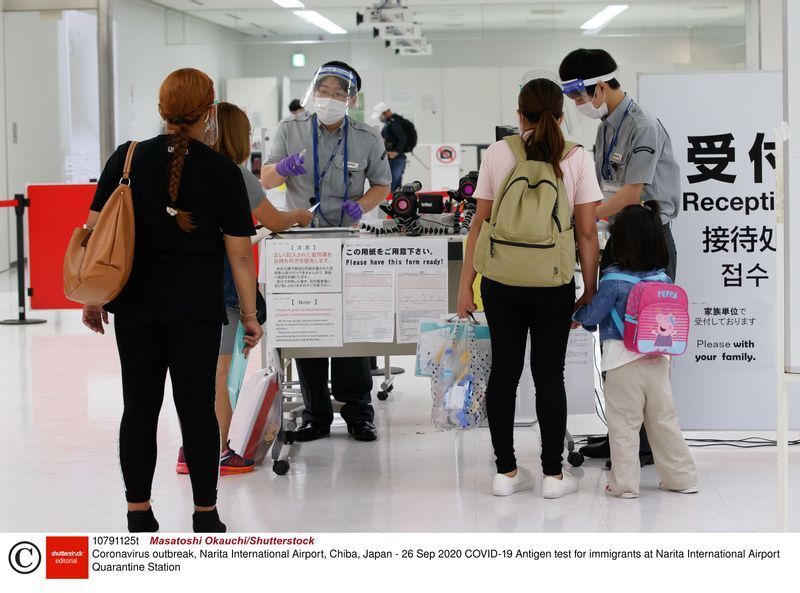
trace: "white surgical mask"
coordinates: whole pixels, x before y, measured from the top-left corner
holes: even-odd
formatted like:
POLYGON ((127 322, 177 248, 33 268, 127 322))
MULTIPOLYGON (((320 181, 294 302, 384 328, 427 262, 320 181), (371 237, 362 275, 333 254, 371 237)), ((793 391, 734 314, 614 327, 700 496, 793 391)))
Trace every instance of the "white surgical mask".
POLYGON ((342 120, 347 113, 347 103, 331 98, 316 97, 315 100, 315 111, 320 121, 326 125, 332 125, 342 120))
POLYGON ((598 108, 594 107, 591 101, 585 103, 576 105, 577 110, 586 117, 593 119, 600 119, 608 114, 608 108, 605 102, 598 108))

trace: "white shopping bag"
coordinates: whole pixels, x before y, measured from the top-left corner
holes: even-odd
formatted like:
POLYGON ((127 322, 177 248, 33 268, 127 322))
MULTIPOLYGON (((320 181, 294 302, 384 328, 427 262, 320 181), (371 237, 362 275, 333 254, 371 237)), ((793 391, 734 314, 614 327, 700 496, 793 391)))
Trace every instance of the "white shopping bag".
POLYGON ((262 369, 249 377, 242 388, 233 415, 229 434, 230 446, 243 457, 255 459, 257 465, 261 463, 280 429, 282 419, 280 415, 280 384, 278 373, 270 369, 262 369))

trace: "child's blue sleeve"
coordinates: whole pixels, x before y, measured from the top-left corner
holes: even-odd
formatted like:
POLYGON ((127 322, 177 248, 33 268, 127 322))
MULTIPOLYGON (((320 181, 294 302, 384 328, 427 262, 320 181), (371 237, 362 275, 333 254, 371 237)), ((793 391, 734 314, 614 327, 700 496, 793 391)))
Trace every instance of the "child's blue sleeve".
POLYGON ((598 291, 588 305, 582 307, 575 312, 573 316, 573 320, 585 326, 594 326, 598 324, 610 314, 616 302, 617 291, 612 281, 599 283, 598 291))

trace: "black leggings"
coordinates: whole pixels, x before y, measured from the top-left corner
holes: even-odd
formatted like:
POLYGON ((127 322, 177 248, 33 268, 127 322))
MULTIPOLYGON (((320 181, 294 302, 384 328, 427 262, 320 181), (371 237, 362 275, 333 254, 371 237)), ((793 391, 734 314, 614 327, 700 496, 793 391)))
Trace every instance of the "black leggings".
POLYGON ((124 410, 120 427, 119 450, 127 501, 133 503, 150 501, 157 454, 157 425, 164 394, 166 375, 169 369, 175 404, 182 430, 184 451, 192 485, 195 506, 212 506, 216 504, 219 457, 219 432, 215 411, 215 373, 221 333, 221 324, 193 320, 173 321, 157 313, 122 312, 115 315, 114 324, 122 371, 124 410))
POLYGON ((514 453, 513 438, 516 392, 524 365, 524 358, 529 332, 531 336, 531 369, 536 391, 536 410, 541 433, 542 448, 541 459, 544 475, 560 475, 567 418, 567 405, 564 378, 565 359, 575 298, 575 281, 561 287, 549 288, 512 287, 484 278, 481 283, 481 293, 491 336, 492 363, 487 392, 487 413, 498 473, 509 473, 517 467, 514 453))

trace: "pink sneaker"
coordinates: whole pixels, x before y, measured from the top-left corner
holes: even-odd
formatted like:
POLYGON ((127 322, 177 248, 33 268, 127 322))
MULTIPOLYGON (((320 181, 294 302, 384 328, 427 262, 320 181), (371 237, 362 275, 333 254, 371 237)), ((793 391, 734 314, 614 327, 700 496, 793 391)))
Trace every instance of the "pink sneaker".
POLYGON ((254 460, 243 458, 228 446, 223 452, 220 457, 220 476, 242 474, 254 471, 254 460))
POLYGON ((189 470, 185 460, 183 447, 180 447, 176 467, 176 472, 179 474, 189 474, 189 470))

